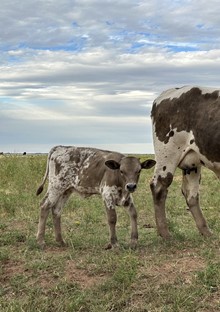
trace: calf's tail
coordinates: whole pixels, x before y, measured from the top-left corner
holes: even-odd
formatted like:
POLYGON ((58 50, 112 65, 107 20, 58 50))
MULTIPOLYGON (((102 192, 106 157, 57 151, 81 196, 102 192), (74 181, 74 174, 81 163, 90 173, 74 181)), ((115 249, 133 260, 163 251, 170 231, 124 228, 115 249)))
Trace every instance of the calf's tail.
POLYGON ((41 184, 38 188, 36 192, 36 194, 37 196, 42 193, 44 186, 45 183, 48 175, 49 167, 49 160, 47 160, 47 165, 45 174, 43 180, 41 184))
POLYGON ((45 183, 49 172, 49 163, 51 156, 51 155, 54 151, 54 148, 52 148, 48 155, 47 160, 46 170, 43 180, 41 184, 38 188, 36 194, 37 196, 42 193, 44 186, 45 183))
POLYGON ((43 189, 43 187, 44 183, 42 183, 38 188, 36 194, 37 196, 42 193, 43 189))

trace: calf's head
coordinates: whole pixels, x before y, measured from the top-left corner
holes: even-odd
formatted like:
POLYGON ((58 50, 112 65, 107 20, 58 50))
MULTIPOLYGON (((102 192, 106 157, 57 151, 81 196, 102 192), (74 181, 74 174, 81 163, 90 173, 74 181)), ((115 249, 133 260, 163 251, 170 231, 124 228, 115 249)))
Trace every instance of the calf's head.
POLYGON ((139 179, 140 173, 142 169, 149 169, 153 167, 155 165, 156 161, 151 159, 146 160, 142 162, 137 158, 135 157, 123 157, 120 162, 118 162, 114 160, 106 160, 105 165, 109 168, 113 170, 119 170, 119 173, 123 180, 125 186, 125 190, 131 193, 135 191, 137 187, 137 184, 139 179))

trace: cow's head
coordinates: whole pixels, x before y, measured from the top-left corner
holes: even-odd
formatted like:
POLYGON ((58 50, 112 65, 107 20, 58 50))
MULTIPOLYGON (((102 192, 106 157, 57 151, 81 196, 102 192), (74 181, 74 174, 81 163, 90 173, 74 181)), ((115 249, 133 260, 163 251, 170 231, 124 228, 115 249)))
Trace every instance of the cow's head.
POLYGON ((132 193, 136 190, 141 170, 144 169, 149 169, 153 167, 155 165, 156 161, 151 159, 146 160, 142 162, 137 158, 135 157, 123 157, 120 162, 118 162, 114 160, 106 160, 105 165, 109 168, 113 170, 119 170, 121 176, 124 182, 125 186, 125 190, 132 193))

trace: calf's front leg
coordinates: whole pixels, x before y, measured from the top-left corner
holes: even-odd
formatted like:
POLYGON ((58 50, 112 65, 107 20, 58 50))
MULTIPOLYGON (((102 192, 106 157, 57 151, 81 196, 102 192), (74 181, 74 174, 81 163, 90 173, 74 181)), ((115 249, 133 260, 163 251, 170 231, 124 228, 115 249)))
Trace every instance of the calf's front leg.
MULTIPOLYGON (((60 219, 58 218, 57 220, 54 216, 54 212, 56 205, 59 200, 60 194, 55 193, 51 191, 48 191, 42 201, 40 205, 40 213, 38 227, 37 237, 37 241, 39 245, 43 250, 45 246, 45 239, 44 241, 45 233, 46 223, 50 210, 52 209, 55 225, 55 227, 59 228, 60 224, 60 219)), ((56 234, 56 238, 59 240, 63 238, 56 234)))
POLYGON ((117 244, 116 228, 117 216, 115 208, 108 208, 106 204, 106 210, 108 222, 109 228, 110 237, 110 241, 108 245, 107 244, 106 249, 110 249, 116 246, 117 244))
POLYGON ((135 249, 137 245, 138 239, 137 219, 137 212, 135 207, 131 195, 128 200, 125 202, 124 206, 127 210, 128 213, 130 217, 131 227, 131 236, 130 247, 133 249, 135 249))

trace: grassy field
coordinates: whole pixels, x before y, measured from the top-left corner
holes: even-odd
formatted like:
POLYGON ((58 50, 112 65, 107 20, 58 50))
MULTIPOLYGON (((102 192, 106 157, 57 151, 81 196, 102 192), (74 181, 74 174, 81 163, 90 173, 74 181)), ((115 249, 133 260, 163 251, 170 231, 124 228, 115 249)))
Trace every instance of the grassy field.
POLYGON ((170 188, 167 204, 167 213, 170 229, 173 235, 171 240, 165 242, 156 234, 153 208, 149 185, 153 170, 143 171, 141 177, 138 190, 133 196, 139 215, 139 242, 137 250, 129 250, 130 221, 127 214, 122 208, 118 207, 118 220, 117 231, 120 244, 120 248, 112 250, 103 250, 108 240, 108 230, 104 208, 100 197, 85 199, 73 195, 62 213, 63 235, 69 246, 60 248, 55 243, 51 217, 47 225, 46 240, 47 246, 44 252, 39 249, 35 240, 36 235, 40 200, 42 196, 36 197, 35 192, 42 179, 45 170, 46 156, 1 156, 0 161, 0 311, 82 312, 108 312, 112 311, 129 312, 191 312, 198 311, 205 312, 220 311, 220 213, 219 204, 220 200, 219 183, 212 172, 203 168, 201 188, 201 204, 209 225, 214 233, 212 237, 207 239, 200 236, 188 211, 181 193, 181 172, 177 170, 174 182, 170 188))

